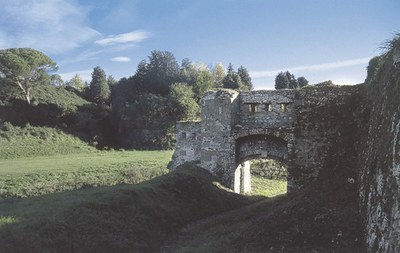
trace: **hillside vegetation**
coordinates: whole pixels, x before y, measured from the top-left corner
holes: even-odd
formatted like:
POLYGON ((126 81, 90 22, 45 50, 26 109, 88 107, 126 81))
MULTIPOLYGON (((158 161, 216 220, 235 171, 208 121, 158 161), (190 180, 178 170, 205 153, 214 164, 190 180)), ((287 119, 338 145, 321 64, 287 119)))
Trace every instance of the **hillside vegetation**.
POLYGON ((96 151, 94 147, 90 146, 78 138, 67 134, 58 129, 46 127, 36 127, 28 125, 24 127, 13 126, 11 123, 5 123, 0 130, 0 159, 6 159, 22 157, 48 156, 52 155, 61 154, 88 153, 96 151))

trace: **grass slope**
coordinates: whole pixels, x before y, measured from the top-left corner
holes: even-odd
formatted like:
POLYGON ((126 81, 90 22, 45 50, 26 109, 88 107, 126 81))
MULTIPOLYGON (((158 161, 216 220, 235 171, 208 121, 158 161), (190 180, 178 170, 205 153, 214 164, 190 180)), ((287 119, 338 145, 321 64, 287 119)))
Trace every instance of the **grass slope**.
POLYGON ((292 196, 279 196, 269 199, 220 215, 208 218, 199 222, 191 224, 180 231, 179 236, 165 245, 162 251, 164 253, 194 253, 211 252, 215 253, 236 252, 250 252, 254 253, 275 252, 323 252, 332 253, 336 252, 351 253, 363 252, 362 247, 362 236, 358 214, 353 209, 340 207, 332 208, 315 201, 308 199, 302 194, 297 194, 292 196))
POLYGON ((186 166, 166 175, 139 184, 120 186, 96 188, 46 195, 35 198, 0 202, 0 216, 3 223, 0 227, 0 252, 138 252, 158 252, 160 245, 168 238, 175 234, 184 225, 225 211, 234 209, 249 203, 245 197, 221 189, 210 174, 206 171, 193 166, 186 166))
MULTIPOLYGON (((300 252, 352 253, 365 252, 363 248, 363 230, 358 205, 358 191, 356 182, 348 180, 351 167, 337 165, 321 171, 318 179, 306 188, 296 193, 263 200, 254 204, 191 224, 182 229, 177 237, 164 245, 162 253, 196 253, 211 252, 216 253, 233 252, 250 252, 254 253, 275 252, 295 253, 300 252)), ((348 161, 339 160, 344 163, 352 163, 351 156, 348 161)), ((329 165, 336 165, 332 161, 329 165)))
POLYGON ((0 159, 7 159, 21 157, 25 157, 46 156, 60 154, 83 153, 89 153, 97 150, 86 143, 77 138, 67 134, 57 129, 45 127, 35 127, 28 125, 22 128, 17 126, 13 126, 8 123, 4 123, 3 127, 0 131, 0 159))
POLYGON ((114 185, 124 183, 128 184, 141 182, 167 173, 166 167, 172 155, 172 151, 102 151, 104 152, 96 151, 98 152, 37 157, 25 157, 13 159, 0 160, 0 198, 21 197, 35 196, 55 192, 60 192, 85 187, 114 185))
POLYGON ((37 89, 33 90, 32 96, 33 96, 34 103, 39 103, 56 104, 65 111, 69 110, 73 110, 77 106, 85 105, 91 103, 80 97, 74 93, 67 90, 63 87, 57 87, 50 85, 42 85, 37 87, 37 89))

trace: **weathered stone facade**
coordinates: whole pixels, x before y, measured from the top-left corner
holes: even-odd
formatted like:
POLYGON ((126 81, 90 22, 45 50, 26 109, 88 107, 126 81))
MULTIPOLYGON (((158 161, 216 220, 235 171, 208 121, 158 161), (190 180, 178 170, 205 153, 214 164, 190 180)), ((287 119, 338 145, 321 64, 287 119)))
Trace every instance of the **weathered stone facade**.
POLYGON ((200 143, 201 131, 200 133, 201 127, 201 122, 177 122, 176 127, 176 131, 177 133, 176 137, 177 141, 175 149, 174 157, 171 164, 169 165, 171 168, 175 168, 180 165, 184 164, 186 162, 190 161, 196 163, 200 163, 200 157, 201 147, 200 143))
POLYGON ((335 182, 359 199, 360 214, 364 222, 366 252, 400 252, 400 86, 399 47, 384 56, 384 64, 369 84, 354 86, 333 86, 309 87, 298 90, 256 91, 238 93, 224 90, 207 93, 203 101, 202 108, 201 123, 185 123, 184 127, 178 125, 177 147, 174 156, 174 165, 195 161, 215 175, 237 192, 245 192, 250 190, 250 158, 274 158, 287 164, 288 192, 294 192, 318 180, 322 180, 321 184, 337 173, 342 173, 335 177, 335 182), (191 131, 198 133, 197 140, 192 142, 185 139, 191 131), (190 149, 189 153, 181 152, 190 149))
POLYGON ((376 80, 366 86, 366 102, 362 108, 364 129, 360 144, 360 207, 362 216, 364 219, 366 231, 366 240, 368 252, 400 252, 400 66, 396 65, 395 57, 391 57, 390 51, 386 56, 384 64, 377 76, 376 80))
POLYGON ((288 167, 288 192, 296 191, 316 178, 321 167, 324 163, 330 143, 327 139, 338 134, 333 126, 328 134, 325 129, 331 126, 323 120, 311 122, 307 116, 313 111, 313 107, 323 108, 333 104, 345 103, 347 97, 352 95, 354 87, 329 87, 320 89, 315 89, 264 91, 240 92, 222 90, 207 93, 203 99, 202 104, 201 122, 186 122, 177 124, 177 143, 172 165, 172 169, 185 162, 196 162, 216 176, 220 178, 222 182, 237 192, 245 192, 250 190, 250 166, 248 161, 255 158, 276 159, 286 163, 288 167), (197 140, 189 139, 194 132, 197 140))

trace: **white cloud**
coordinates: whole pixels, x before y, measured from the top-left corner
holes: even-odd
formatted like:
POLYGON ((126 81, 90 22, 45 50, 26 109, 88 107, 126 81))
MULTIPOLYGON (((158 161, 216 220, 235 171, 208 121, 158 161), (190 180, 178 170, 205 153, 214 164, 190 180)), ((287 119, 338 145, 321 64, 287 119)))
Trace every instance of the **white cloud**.
POLYGON ((11 1, 5 0, 0 0, 0 6, 2 6, 0 21, 0 34, 7 34, 6 38, 2 39, 1 47, 31 47, 45 52, 58 54, 80 46, 84 43, 94 40, 100 36, 98 32, 86 25, 86 13, 84 8, 75 4, 71 1, 63 0, 43 0, 39 1, 33 0, 15 0, 11 1))
POLYGON ((118 62, 129 62, 132 60, 128 57, 121 56, 119 57, 115 57, 111 59, 111 61, 118 62))
POLYGON ((89 70, 82 70, 69 72, 65 73, 61 73, 59 74, 64 81, 68 81, 77 74, 78 75, 82 78, 83 81, 91 81, 92 75, 91 77, 93 70, 91 69, 87 69, 89 70))
POLYGON ((330 63, 326 63, 311 65, 307 65, 297 66, 279 69, 272 70, 258 71, 253 71, 249 72, 250 76, 253 78, 257 78, 274 77, 280 72, 286 71, 293 72, 315 72, 325 70, 330 70, 340 68, 353 66, 358 65, 367 64, 371 58, 372 57, 367 57, 363 58, 351 59, 349 60, 332 62, 330 63))
POLYGON ((80 62, 84 61, 95 60, 99 54, 103 53, 105 51, 103 50, 97 50, 89 49, 74 55, 71 57, 66 58, 58 62, 59 67, 60 66, 63 66, 68 64, 80 62))
POLYGON ((145 31, 137 30, 139 31, 134 31, 127 33, 120 34, 114 35, 110 35, 106 38, 100 39, 95 41, 96 44, 103 46, 108 46, 120 44, 132 43, 136 43, 141 41, 151 36, 150 32, 145 31))

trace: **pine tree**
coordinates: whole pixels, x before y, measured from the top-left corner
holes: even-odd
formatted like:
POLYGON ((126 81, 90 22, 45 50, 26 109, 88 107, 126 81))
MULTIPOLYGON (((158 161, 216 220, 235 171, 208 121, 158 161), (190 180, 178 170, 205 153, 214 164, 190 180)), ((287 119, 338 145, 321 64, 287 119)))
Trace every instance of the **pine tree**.
POLYGON ((289 84, 290 82, 286 74, 287 73, 281 72, 276 76, 275 81, 275 89, 287 89, 289 88, 289 84))
POLYGON ((109 88, 104 70, 98 66, 94 68, 92 75, 92 79, 90 83, 89 92, 89 100, 90 100, 98 104, 106 104, 108 101, 110 94, 110 90, 109 88))
POLYGON ((238 69, 238 72, 237 72, 240 78, 242 83, 242 87, 239 88, 242 90, 249 91, 253 89, 253 87, 252 83, 251 78, 247 70, 247 69, 242 66, 241 65, 238 69))
POLYGON ((231 63, 230 63, 228 67, 228 72, 226 76, 224 78, 222 83, 224 88, 231 89, 239 90, 242 85, 242 83, 239 75, 235 72, 231 63))

